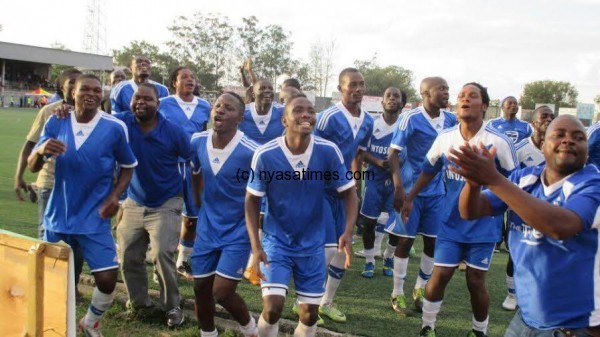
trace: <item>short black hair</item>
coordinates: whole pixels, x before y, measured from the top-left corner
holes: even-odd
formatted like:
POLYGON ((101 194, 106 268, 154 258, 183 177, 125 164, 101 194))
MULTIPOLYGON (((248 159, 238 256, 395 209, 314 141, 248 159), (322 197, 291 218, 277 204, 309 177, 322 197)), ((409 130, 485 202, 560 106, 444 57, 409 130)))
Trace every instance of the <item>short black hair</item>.
POLYGON ((245 105, 244 101, 242 97, 236 93, 231 91, 226 91, 221 94, 222 95, 223 95, 227 94, 233 96, 236 100, 238 104, 238 107, 242 114, 244 113, 245 109, 245 105))
POLYGON ((291 106, 291 102, 298 98, 307 98, 307 96, 302 92, 291 94, 284 108, 284 115, 288 113, 289 112, 289 108, 287 108, 291 106))
POLYGON ((180 71, 184 69, 189 69, 191 72, 191 70, 189 67, 185 66, 180 66, 171 72, 171 73, 169 77, 169 87, 173 89, 173 92, 175 92, 175 88, 176 90, 174 83, 177 79, 177 77, 180 71))
POLYGON ((359 73, 361 72, 357 69, 352 67, 349 67, 344 69, 340 72, 338 80, 338 84, 341 85, 342 80, 344 76, 350 73, 359 73))
POLYGON ((64 98, 64 94, 62 91, 62 87, 65 81, 72 75, 81 75, 82 73, 79 69, 75 68, 67 68, 61 72, 57 78, 56 82, 57 88, 57 92, 61 98, 64 98))
POLYGON ((487 88, 480 84, 476 82, 470 82, 463 85, 463 88, 467 86, 472 85, 478 88, 480 91, 482 98, 482 103, 489 107, 490 99, 487 89, 487 88))
POLYGON ((289 78, 285 80, 284 81, 282 84, 282 88, 289 87, 287 86, 293 87, 299 90, 301 90, 301 86, 299 81, 295 78, 289 78))
POLYGON ((143 87, 151 89, 153 93, 154 93, 157 100, 159 99, 159 94, 158 90, 154 84, 146 82, 142 83, 141 82, 138 86, 139 89, 139 87, 143 87))
POLYGON ((93 79, 97 81, 102 85, 102 80, 101 82, 100 78, 93 74, 89 73, 87 74, 82 74, 78 76, 75 83, 76 83, 76 85, 87 79, 93 79))

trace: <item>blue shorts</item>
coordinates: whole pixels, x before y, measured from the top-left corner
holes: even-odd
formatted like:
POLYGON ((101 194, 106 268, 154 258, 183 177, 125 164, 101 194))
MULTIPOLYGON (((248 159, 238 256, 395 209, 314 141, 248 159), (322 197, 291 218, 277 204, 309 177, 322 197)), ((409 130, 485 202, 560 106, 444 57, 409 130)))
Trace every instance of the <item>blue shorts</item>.
POLYGON ((337 247, 340 236, 345 232, 345 210, 343 200, 336 196, 325 195, 323 209, 323 222, 326 227, 325 247, 337 247))
POLYGON ((62 240, 71 246, 74 251, 78 249, 82 252, 83 257, 87 262, 90 268, 90 272, 92 273, 119 268, 114 239, 110 231, 91 234, 65 234, 46 230, 44 240, 51 243, 55 243, 62 240))
POLYGON ((404 224, 399 213, 395 213, 396 215, 394 223, 389 222, 386 231, 391 234, 402 237, 415 238, 417 234, 433 238, 437 237, 438 229, 442 221, 443 215, 443 206, 444 196, 421 197, 417 196, 413 202, 413 208, 409 216, 408 223, 404 224))
POLYGON ((196 206, 193 195, 192 178, 192 171, 191 167, 189 163, 183 163, 179 162, 179 170, 183 180, 183 198, 184 202, 182 210, 182 215, 188 218, 196 219, 198 216, 199 208, 196 206))
POLYGON ((265 268, 264 264, 261 264, 261 270, 266 277, 266 281, 261 281, 262 296, 275 295, 286 296, 290 279, 293 276, 297 296, 299 303, 303 303, 319 305, 322 297, 325 291, 324 285, 326 280, 326 274, 325 255, 323 251, 317 254, 304 257, 289 256, 266 251, 269 262, 269 267, 265 268))
POLYGON ((208 248, 202 249, 207 246, 199 240, 196 240, 193 252, 190 259, 191 260, 192 276, 195 278, 203 278, 211 276, 215 274, 225 278, 239 281, 243 278, 243 273, 248 262, 251 250, 250 244, 232 244, 217 248, 208 248))
POLYGON ((264 197, 261 197, 260 208, 260 214, 265 215, 267 213, 268 209, 267 204, 267 200, 268 200, 266 196, 262 196, 264 197))
POLYGON ((460 262, 464 260, 468 266, 477 269, 487 271, 491 264, 495 243, 462 243, 444 239, 439 237, 436 241, 434 256, 434 265, 444 267, 454 267, 458 266, 460 262))
POLYGON ((381 212, 393 213, 393 199, 394 189, 390 179, 387 179, 382 181, 368 180, 365 183, 365 188, 362 205, 360 210, 360 214, 370 219, 376 220, 379 216, 381 212))

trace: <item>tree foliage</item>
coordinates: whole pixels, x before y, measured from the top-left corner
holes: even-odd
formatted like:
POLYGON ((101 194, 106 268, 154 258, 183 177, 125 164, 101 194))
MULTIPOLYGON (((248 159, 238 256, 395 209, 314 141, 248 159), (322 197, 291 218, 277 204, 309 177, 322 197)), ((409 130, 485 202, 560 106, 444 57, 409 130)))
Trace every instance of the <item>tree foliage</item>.
POLYGON ((562 81, 542 80, 544 81, 536 81, 528 83, 525 86, 520 101, 523 108, 528 109, 534 109, 536 103, 550 103, 555 104, 556 108, 561 107, 575 107, 577 103, 578 92, 574 86, 568 82, 562 81))
POLYGON ((382 96, 385 90, 389 87, 396 87, 406 93, 408 98, 408 102, 412 102, 418 100, 417 93, 413 86, 413 75, 412 71, 399 66, 393 65, 382 67, 377 65, 376 56, 369 60, 359 60, 355 61, 355 66, 362 74, 365 80, 366 86, 366 95, 378 96, 382 96))
POLYGON ((303 87, 307 90, 315 90, 319 96, 326 96, 328 87, 329 86, 333 76, 333 70, 336 45, 334 40, 325 43, 318 41, 311 45, 307 63, 301 64, 297 71, 299 79, 302 78, 303 87))

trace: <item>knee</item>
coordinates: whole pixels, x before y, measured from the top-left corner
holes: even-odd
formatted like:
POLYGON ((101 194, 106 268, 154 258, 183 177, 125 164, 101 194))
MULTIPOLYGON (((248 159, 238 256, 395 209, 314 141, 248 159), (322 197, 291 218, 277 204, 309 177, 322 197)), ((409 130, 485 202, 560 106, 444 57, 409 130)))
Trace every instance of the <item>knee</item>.
POLYGON ((226 301, 233 292, 229 289, 228 289, 221 287, 213 287, 212 294, 212 295, 214 299, 217 303, 221 304, 226 301))
POLYGON ((376 225, 376 220, 369 219, 365 217, 361 217, 362 224, 365 232, 374 233, 376 225))
POLYGON ((102 292, 106 294, 111 294, 115 290, 117 277, 117 269, 113 269, 115 270, 111 270, 95 273, 94 276, 97 288, 102 292))
POLYGON ((262 312, 263 319, 264 318, 269 324, 273 324, 277 322, 278 322, 281 317, 283 306, 275 303, 271 303, 273 304, 265 305, 262 312))
POLYGON ((316 305, 314 309, 310 308, 303 310, 301 309, 299 313, 299 320, 304 324, 308 326, 312 326, 313 325, 317 322, 318 316, 318 310, 316 305))
POLYGON ((480 292, 484 292, 486 291, 485 282, 485 272, 477 270, 477 271, 473 270, 473 268, 470 268, 470 270, 466 278, 467 286, 469 290, 471 293, 475 292, 479 293, 480 292))

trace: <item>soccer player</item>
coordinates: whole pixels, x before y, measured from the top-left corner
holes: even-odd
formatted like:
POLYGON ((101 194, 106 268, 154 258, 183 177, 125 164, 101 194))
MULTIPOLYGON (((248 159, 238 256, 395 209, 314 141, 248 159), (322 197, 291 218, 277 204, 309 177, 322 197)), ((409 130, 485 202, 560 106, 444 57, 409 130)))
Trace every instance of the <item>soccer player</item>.
POLYGON ((131 111, 114 115, 127 125, 132 150, 138 161, 123 206, 123 216, 117 230, 122 275, 128 294, 128 305, 132 313, 154 306, 148 296, 148 283, 145 260, 148 247, 150 245, 150 259, 155 266, 156 274, 159 280, 161 305, 166 313, 168 327, 180 326, 184 320, 184 316, 179 306, 180 300, 174 256, 179 236, 178 230, 182 203, 181 193, 182 187, 178 166, 179 157, 189 159, 190 153, 190 140, 181 127, 168 120, 157 112, 159 105, 158 93, 155 86, 149 83, 141 83, 134 94, 131 105, 131 111))
POLYGON ((316 114, 311 102, 305 96, 291 98, 285 109, 283 122, 286 128, 285 135, 269 142, 257 150, 252 162, 253 179, 248 181, 246 200, 246 219, 252 245, 254 268, 261 271, 259 275, 262 279, 263 310, 258 323, 260 337, 276 337, 290 278, 293 276, 299 304, 299 322, 293 336, 316 336, 319 303, 324 292, 325 266, 324 243, 330 220, 323 217, 325 205, 324 200, 328 188, 337 192, 343 200, 343 206, 346 211, 345 229, 339 240, 339 248, 346 251, 345 267, 349 267, 353 226, 356 220, 358 200, 352 179, 347 179, 342 154, 334 144, 312 134, 316 119, 316 114), (262 244, 258 234, 260 201, 262 197, 267 197, 269 206, 265 220, 262 244))
POLYGON ((126 126, 121 121, 99 110, 102 93, 101 81, 95 75, 82 75, 77 78, 74 91, 75 110, 67 119, 49 118, 38 144, 28 159, 28 166, 34 172, 39 171, 48 157, 54 157, 56 162, 54 187, 50 196, 44 218, 45 240, 49 242, 63 241, 81 249, 95 279, 96 286, 93 291, 91 303, 85 316, 78 324, 86 336, 101 336, 99 328, 99 320, 113 302, 118 269, 115 245, 110 229, 110 219, 119 209, 118 197, 126 190, 137 162, 129 146, 126 126), (113 180, 116 161, 121 165, 120 175, 113 189, 113 180))
POLYGON ((589 127, 587 133, 589 148, 588 155, 589 153, 588 163, 596 165, 600 170, 600 121, 589 127))
POLYGON ((300 90, 294 87, 290 86, 287 87, 282 89, 279 94, 279 101, 281 105, 281 106, 285 106, 288 100, 292 97, 301 94, 300 90))
MULTIPOLYGON (((401 111, 405 105, 407 97, 399 88, 389 87, 384 91, 382 103, 384 111, 379 117, 374 120, 373 133, 369 141, 367 149, 363 154, 363 158, 368 164, 367 171, 373 179, 365 180, 365 189, 360 212, 360 220, 365 228, 362 236, 364 249, 365 265, 361 275, 366 278, 374 277, 375 263, 375 230, 378 218, 383 211, 394 215, 393 202, 393 189, 391 173, 389 169, 388 148, 391 142, 395 124, 401 111)), ((384 261, 388 269, 383 269, 390 271, 394 263, 389 259, 384 261)))
POLYGON ((111 103, 111 110, 113 113, 117 113, 129 110, 132 97, 137 87, 141 83, 147 82, 156 86, 159 93, 160 98, 168 96, 169 92, 167 87, 149 79, 151 72, 151 61, 146 57, 142 55, 137 55, 132 58, 131 64, 132 80, 122 81, 112 88, 110 97, 111 103))
POLYGON ((196 199, 201 195, 201 206, 198 217, 198 230, 191 261, 194 280, 195 299, 197 316, 202 337, 214 337, 218 335, 214 322, 215 301, 224 307, 240 325, 243 335, 258 337, 256 322, 250 315, 244 300, 236 293, 237 284, 241 280, 250 252, 250 243, 245 221, 244 204, 248 176, 239 175, 239 170, 249 172, 253 155, 258 145, 237 129, 243 118, 244 106, 242 98, 235 94, 226 92, 217 99, 212 110, 212 129, 193 135, 192 144, 193 185, 196 199))
POLYGON ((442 132, 435 140, 426 156, 422 171, 409 195, 404 202, 401 214, 405 223, 409 222, 414 199, 434 178, 440 171, 445 175, 446 193, 441 203, 447 208, 439 211, 444 214, 438 232, 435 249, 433 274, 426 286, 423 304, 422 329, 419 336, 436 336, 435 325, 436 319, 441 307, 445 289, 459 263, 465 259, 467 265, 466 276, 468 289, 471 296, 471 305, 473 312, 472 329, 467 336, 474 337, 486 336, 488 321, 489 297, 485 284, 485 276, 490 264, 496 242, 501 238, 501 224, 493 217, 484 217, 476 221, 468 221, 461 218, 458 209, 458 199, 460 191, 465 183, 463 177, 450 170, 449 151, 465 143, 472 144, 482 143, 486 147, 492 146, 498 149, 496 160, 502 173, 507 174, 518 166, 512 141, 482 120, 489 103, 489 97, 486 89, 477 83, 468 83, 461 88, 457 100, 457 116, 460 124, 442 132))
MULTIPOLYGON (((181 126, 190 141, 193 134, 206 130, 210 115, 210 103, 204 99, 194 96, 193 92, 198 83, 197 77, 188 67, 179 67, 171 73, 169 82, 175 94, 160 100, 159 112, 169 121, 181 126)), ((191 170, 189 162, 180 157, 180 170, 183 181, 183 190, 184 206, 182 212, 182 222, 180 236, 179 251, 176 263, 178 273, 186 278, 191 279, 191 271, 188 259, 193 250, 196 233, 196 225, 198 213, 198 208, 194 201, 191 180, 191 170)))
MULTIPOLYGON (((449 96, 447 83, 442 77, 429 77, 422 80, 420 90, 423 101, 423 106, 412 110, 401 116, 393 135, 388 156, 390 168, 394 184, 394 206, 397 210, 401 209, 406 193, 410 191, 421 171, 421 167, 426 155, 437 136, 444 130, 454 126, 457 122, 455 115, 443 110, 447 105, 449 96), (406 156, 405 162, 400 163, 400 155, 406 156)), ((391 296, 391 303, 394 310, 404 315, 408 312, 404 292, 404 282, 408 268, 409 254, 417 234, 421 234, 424 242, 424 248, 421 258, 419 273, 413 292, 414 307, 417 311, 421 310, 425 287, 431 275, 433 268, 433 257, 438 227, 442 221, 444 188, 441 174, 437 174, 432 180, 417 196, 414 209, 411 214, 408 223, 403 223, 401 218, 397 216, 395 226, 387 231, 398 237, 393 264, 394 287, 391 296)))
MULTIPOLYGON (((318 114, 315 135, 326 139, 334 143, 341 151, 348 174, 356 172, 362 172, 362 152, 366 150, 373 131, 373 118, 366 112, 361 110, 360 106, 365 90, 365 83, 362 75, 356 68, 346 68, 340 72, 338 80, 338 89, 341 93, 341 101, 318 114)), ((335 190, 328 190, 326 197, 327 234, 325 251, 328 268, 328 278, 325 292, 318 312, 337 322, 346 322, 346 315, 332 305, 333 299, 345 272, 344 262, 348 258, 343 251, 337 249, 339 238, 344 232, 346 220, 343 203, 335 190)), ((357 178, 357 186, 360 186, 360 180, 357 178)))
POLYGON ((519 109, 517 99, 513 96, 508 96, 499 101, 502 112, 502 116, 490 120, 489 124, 504 134, 513 141, 514 145, 522 140, 531 136, 533 132, 533 130, 530 124, 524 121, 519 120, 516 115, 519 109))
POLYGON ((121 82, 126 80, 126 75, 124 71, 119 69, 118 69, 111 72, 110 77, 110 89, 107 95, 104 96, 103 101, 101 106, 103 110, 107 113, 111 113, 111 107, 110 92, 115 86, 121 82))
MULTIPOLYGON (((273 101, 274 97, 274 92, 272 82, 262 79, 255 82, 253 86, 253 95, 255 101, 246 105, 244 116, 239 128, 249 138, 260 145, 264 144, 282 135, 284 130, 282 122, 283 110, 283 106, 275 106, 273 101)), ((257 271, 253 269, 248 260, 248 267, 244 276, 254 285, 259 285, 260 281, 257 275, 257 271)), ((266 207, 266 199, 264 199, 261 205, 261 214, 264 214, 266 207)))
POLYGON ((462 175, 466 180, 459 203, 461 217, 472 219, 502 214, 509 208, 510 224, 509 247, 515 263, 515 283, 520 309, 508 326, 505 337, 535 336, 545 337, 556 336, 600 336, 600 313, 597 306, 599 299, 598 290, 600 274, 598 270, 598 229, 600 225, 600 174, 594 165, 586 165, 588 147, 585 130, 579 119, 566 115, 557 117, 548 127, 542 149, 546 164, 517 170, 507 180, 494 168, 494 158, 501 150, 469 144, 452 151, 453 172, 462 175), (560 296, 571 288, 570 296, 560 296), (481 186, 486 186, 487 190, 481 190, 481 186))

